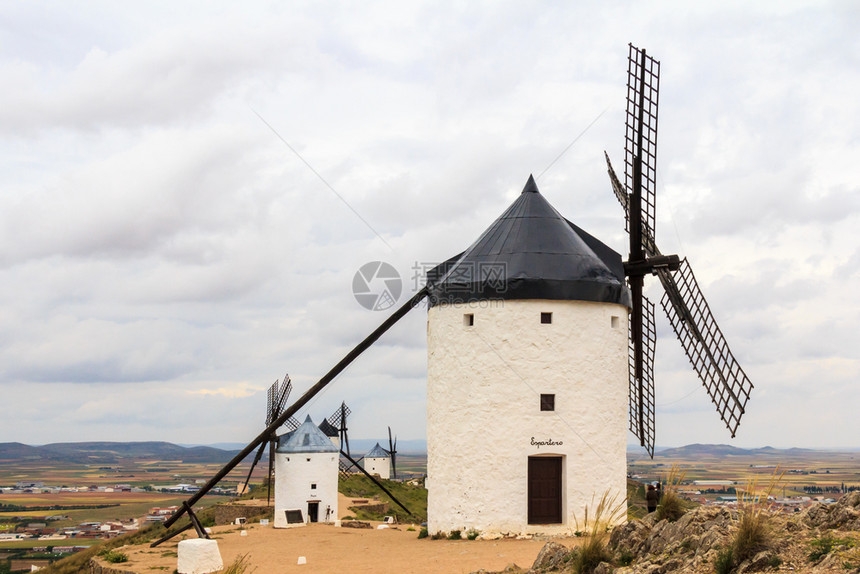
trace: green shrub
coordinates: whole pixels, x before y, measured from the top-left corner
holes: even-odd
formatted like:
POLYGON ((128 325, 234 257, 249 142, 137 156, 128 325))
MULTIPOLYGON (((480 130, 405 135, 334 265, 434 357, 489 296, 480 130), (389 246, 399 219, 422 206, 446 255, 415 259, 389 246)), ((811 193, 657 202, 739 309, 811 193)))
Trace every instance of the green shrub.
POLYGON ((714 563, 714 569, 716 574, 729 574, 732 572, 734 565, 734 557, 732 547, 726 547, 720 551, 715 558, 714 563))
POLYGON ((851 546, 851 540, 845 539, 840 539, 833 536, 829 533, 826 534, 809 542, 810 552, 808 556, 810 561, 817 561, 831 552, 834 547, 845 545, 851 546))
POLYGON ((447 538, 447 535, 443 532, 439 531, 431 535, 430 538, 433 540, 438 540, 447 538))
POLYGON ((460 540, 462 539, 461 532, 460 530, 453 530, 448 534, 447 539, 450 540, 460 540))
POLYGON ((631 565, 635 557, 633 553, 627 550, 625 550, 619 553, 618 561, 619 565, 623 566, 627 566, 631 565))
POLYGON ((468 540, 474 540, 478 537, 480 533, 479 531, 474 529, 471 529, 467 531, 466 536, 468 540))
POLYGON ((128 561, 128 557, 125 553, 115 550, 109 550, 102 555, 105 561, 112 563, 123 563, 128 561))
POLYGON ((783 561, 782 560, 779 556, 775 555, 768 560, 768 566, 772 568, 779 568, 781 565, 783 561))
POLYGON ((417 530, 415 528, 410 526, 405 530, 409 531, 413 531, 417 530))
POLYGON ((427 538, 429 534, 427 529, 428 528, 424 527, 419 531, 418 538, 419 539, 427 538))

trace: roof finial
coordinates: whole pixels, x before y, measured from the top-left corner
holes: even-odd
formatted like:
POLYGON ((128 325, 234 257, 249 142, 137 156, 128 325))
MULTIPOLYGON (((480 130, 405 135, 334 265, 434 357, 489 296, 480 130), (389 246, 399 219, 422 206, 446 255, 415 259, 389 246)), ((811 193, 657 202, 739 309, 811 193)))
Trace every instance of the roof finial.
POLYGON ((531 173, 528 180, 522 192, 523 193, 539 193, 539 191, 533 176, 531 173))

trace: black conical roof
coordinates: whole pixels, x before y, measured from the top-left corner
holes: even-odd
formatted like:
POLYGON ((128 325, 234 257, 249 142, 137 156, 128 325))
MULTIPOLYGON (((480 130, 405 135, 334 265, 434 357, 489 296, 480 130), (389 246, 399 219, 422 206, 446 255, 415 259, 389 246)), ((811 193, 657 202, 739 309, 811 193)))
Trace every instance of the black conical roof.
POLYGON ((530 176, 521 194, 501 216, 487 229, 471 247, 461 254, 452 258, 428 273, 428 282, 431 286, 431 305, 492 299, 531 299, 576 300, 616 303, 630 307, 630 294, 625 284, 621 256, 610 248, 561 216, 539 192, 534 178, 530 176))

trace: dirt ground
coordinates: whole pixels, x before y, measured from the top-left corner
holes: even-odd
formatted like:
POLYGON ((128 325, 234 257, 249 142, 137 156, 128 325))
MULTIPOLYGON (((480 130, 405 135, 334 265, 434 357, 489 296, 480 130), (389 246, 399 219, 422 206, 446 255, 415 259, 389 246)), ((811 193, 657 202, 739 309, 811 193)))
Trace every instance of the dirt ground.
MULTIPOLYGON (((381 523, 373 523, 373 529, 346 528, 323 524, 313 524, 300 528, 280 529, 252 524, 243 529, 248 533, 243 536, 239 526, 220 526, 213 528, 213 538, 217 539, 225 567, 240 555, 247 554, 253 567, 249 570, 258 574, 318 573, 369 572, 384 574, 454 574, 469 573, 480 569, 501 570, 512 563, 529 568, 547 539, 517 540, 513 539, 460 541, 417 539, 419 524, 413 532, 406 529, 412 525, 402 524, 384 529, 376 529, 381 523), (299 557, 306 558, 306 564, 298 565, 299 557)), ((138 573, 173 571, 177 564, 178 537, 155 548, 144 546, 127 547, 121 550, 129 556, 129 562, 119 566, 138 573)), ((578 539, 553 539, 568 546, 576 545, 578 539)))

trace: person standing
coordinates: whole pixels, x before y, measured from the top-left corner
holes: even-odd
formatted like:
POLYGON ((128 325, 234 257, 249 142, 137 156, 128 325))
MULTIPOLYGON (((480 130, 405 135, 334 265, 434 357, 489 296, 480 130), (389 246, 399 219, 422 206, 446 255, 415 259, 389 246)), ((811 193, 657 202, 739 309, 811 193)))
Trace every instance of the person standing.
POLYGON ((649 484, 647 488, 646 497, 646 501, 648 513, 652 513, 656 510, 659 499, 659 492, 655 488, 653 484, 649 484))

